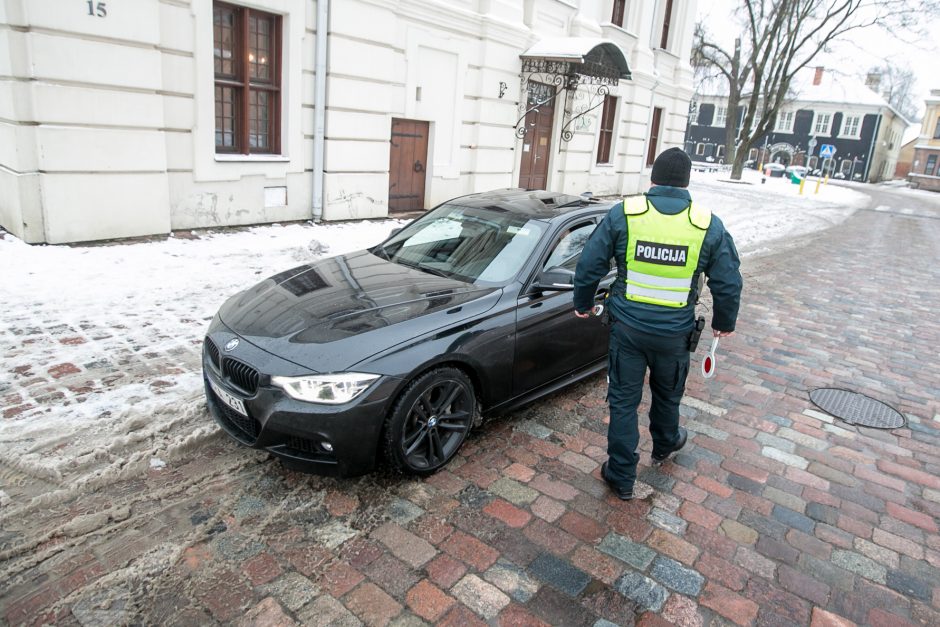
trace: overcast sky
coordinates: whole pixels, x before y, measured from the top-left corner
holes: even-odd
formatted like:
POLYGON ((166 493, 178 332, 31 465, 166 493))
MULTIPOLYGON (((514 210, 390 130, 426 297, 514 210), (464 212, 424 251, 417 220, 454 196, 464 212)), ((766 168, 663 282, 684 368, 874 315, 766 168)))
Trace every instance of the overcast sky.
MULTIPOLYGON (((916 103, 922 116, 924 109, 924 100, 932 88, 940 88, 940 78, 935 69, 940 50, 940 20, 936 20, 930 27, 926 36, 910 43, 903 42, 895 35, 888 34, 876 27, 856 32, 851 39, 834 46, 832 53, 821 53, 811 65, 821 65, 861 78, 870 67, 888 62, 896 65, 909 67, 917 75, 916 94, 916 103)), ((734 37, 743 31, 731 18, 734 7, 741 5, 741 0, 699 0, 699 19, 704 21, 711 33, 730 50, 734 37)))

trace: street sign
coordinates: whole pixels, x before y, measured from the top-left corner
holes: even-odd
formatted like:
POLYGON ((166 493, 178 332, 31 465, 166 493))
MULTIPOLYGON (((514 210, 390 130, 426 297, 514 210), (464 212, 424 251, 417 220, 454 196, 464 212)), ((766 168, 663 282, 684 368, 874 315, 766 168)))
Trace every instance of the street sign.
POLYGON ((823 144, 820 148, 820 157, 825 158, 833 158, 836 152, 836 149, 833 145, 829 144, 823 144))

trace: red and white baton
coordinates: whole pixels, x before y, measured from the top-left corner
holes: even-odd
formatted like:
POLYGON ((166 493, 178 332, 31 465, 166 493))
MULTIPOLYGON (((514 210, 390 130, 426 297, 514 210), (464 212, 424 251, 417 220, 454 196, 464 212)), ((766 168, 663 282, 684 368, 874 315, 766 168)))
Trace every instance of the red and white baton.
POLYGON ((701 365, 702 376, 706 379, 712 378, 714 376, 716 367, 716 358, 715 354, 719 341, 719 337, 714 337, 714 338, 709 351, 702 360, 701 365))

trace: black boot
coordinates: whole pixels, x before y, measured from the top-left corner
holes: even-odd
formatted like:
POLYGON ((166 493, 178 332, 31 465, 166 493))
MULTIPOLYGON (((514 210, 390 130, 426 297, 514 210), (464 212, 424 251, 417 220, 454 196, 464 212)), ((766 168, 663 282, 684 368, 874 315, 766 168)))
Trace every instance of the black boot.
POLYGON ((613 482, 607 475, 607 462, 604 462, 601 467, 601 476, 603 479, 618 498, 622 500, 630 500, 634 498, 633 488, 627 489, 613 482))
POLYGON ((685 446, 688 438, 688 434, 686 429, 678 426, 679 438, 675 446, 671 449, 664 453, 658 453, 654 452, 651 456, 653 463, 659 464, 665 461, 671 454, 680 450, 685 446))

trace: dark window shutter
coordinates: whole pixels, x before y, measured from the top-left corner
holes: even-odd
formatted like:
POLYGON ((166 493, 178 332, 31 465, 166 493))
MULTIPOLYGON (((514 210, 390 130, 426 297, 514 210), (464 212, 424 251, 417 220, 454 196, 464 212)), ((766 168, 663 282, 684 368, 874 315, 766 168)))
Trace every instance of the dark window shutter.
POLYGON ((651 167, 655 160, 658 150, 658 141, 660 133, 660 128, 663 109, 658 107, 654 109, 651 124, 650 138, 646 164, 647 167, 651 167))
POLYGON ((610 155, 615 124, 616 106, 616 98, 609 95, 605 97, 601 119, 598 141, 597 164, 606 164, 611 162, 611 155, 610 155))
POLYGON ((626 0, 613 0, 613 10, 611 20, 612 23, 618 26, 623 27, 626 0))
POLYGON ((673 6, 673 0, 667 0, 664 15, 663 25, 660 48, 666 49, 668 44, 671 19, 673 6))

